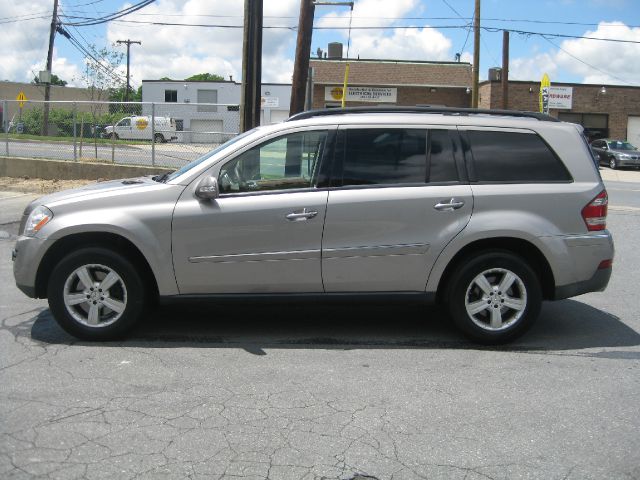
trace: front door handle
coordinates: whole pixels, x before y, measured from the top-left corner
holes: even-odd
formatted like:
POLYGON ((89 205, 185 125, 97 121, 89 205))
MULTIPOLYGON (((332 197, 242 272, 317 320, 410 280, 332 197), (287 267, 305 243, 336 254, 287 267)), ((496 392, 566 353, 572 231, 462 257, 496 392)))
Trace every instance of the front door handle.
POLYGON ((315 217, 318 213, 317 211, 307 210, 307 208, 304 208, 300 211, 295 211, 290 213, 285 216, 286 219, 292 221, 304 221, 315 217))
POLYGON ((452 211, 460 208, 464 206, 465 202, 461 200, 458 200, 452 197, 447 203, 440 202, 434 205, 434 209, 441 211, 452 211))

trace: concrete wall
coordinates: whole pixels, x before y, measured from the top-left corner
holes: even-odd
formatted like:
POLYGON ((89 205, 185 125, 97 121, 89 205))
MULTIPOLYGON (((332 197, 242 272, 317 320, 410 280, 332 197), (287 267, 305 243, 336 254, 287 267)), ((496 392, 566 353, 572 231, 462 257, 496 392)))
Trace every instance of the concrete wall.
POLYGON ((0 176, 16 178, 25 177, 46 179, 71 180, 85 179, 90 180, 105 179, 117 179, 159 174, 173 171, 173 169, 154 167, 119 165, 101 163, 73 162, 26 158, 6 157, 0 156, 0 176))
MULTIPOLYGON (((10 116, 18 109, 17 105, 16 98, 20 92, 24 93, 28 100, 36 101, 40 101, 44 100, 44 86, 26 83, 16 82, 0 81, 0 100, 7 100, 11 101, 8 108, 10 116)), ((69 101, 86 102, 92 100, 92 95, 89 89, 84 88, 53 86, 51 88, 51 101, 69 101)), ((104 101, 108 100, 106 92, 96 91, 93 96, 93 100, 99 100, 104 101)), ((35 108, 42 108, 42 103, 32 103, 27 101, 24 105, 23 110, 35 108)), ((91 106, 87 104, 77 104, 78 111, 90 111, 91 106)), ((53 108, 61 108, 63 104, 58 105, 53 105, 53 108)), ((0 102, 0 107, 2 106, 2 102, 0 102)))

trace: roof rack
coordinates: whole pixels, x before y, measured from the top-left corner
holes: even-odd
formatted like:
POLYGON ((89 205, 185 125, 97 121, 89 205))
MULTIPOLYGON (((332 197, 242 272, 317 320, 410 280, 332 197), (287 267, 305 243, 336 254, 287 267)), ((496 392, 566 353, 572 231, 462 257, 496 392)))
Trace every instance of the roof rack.
POLYGON ((482 114, 487 115, 532 118, 541 121, 545 121, 558 122, 559 120, 549 115, 536 112, 519 111, 515 110, 483 109, 430 106, 379 106, 375 107, 357 107, 335 108, 311 110, 306 111, 295 114, 288 118, 287 121, 300 120, 316 117, 346 114, 387 113, 411 113, 434 114, 440 114, 462 116, 466 116, 482 114))

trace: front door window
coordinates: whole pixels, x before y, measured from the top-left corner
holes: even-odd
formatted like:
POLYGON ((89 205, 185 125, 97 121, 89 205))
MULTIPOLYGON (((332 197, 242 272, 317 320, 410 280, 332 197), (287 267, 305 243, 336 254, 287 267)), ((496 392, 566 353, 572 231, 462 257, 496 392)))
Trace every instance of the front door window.
POLYGON ((318 172, 319 160, 325 147, 327 135, 327 131, 311 131, 290 134, 257 146, 243 153, 223 166, 219 175, 220 192, 224 194, 246 192, 292 189, 302 189, 314 186, 318 172))

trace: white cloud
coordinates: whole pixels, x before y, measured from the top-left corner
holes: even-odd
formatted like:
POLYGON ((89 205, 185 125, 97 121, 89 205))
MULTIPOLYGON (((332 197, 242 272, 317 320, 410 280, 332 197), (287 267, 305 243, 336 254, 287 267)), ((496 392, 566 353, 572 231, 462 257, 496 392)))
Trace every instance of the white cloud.
MULTIPOLYGON (((417 60, 453 60, 452 45, 450 40, 440 32, 425 25, 421 28, 397 28, 385 30, 367 29, 360 30, 356 29, 352 30, 349 56, 364 58, 417 60)), ((416 0, 397 0, 393 2, 386 0, 359 0, 354 6, 352 26, 357 27, 365 26, 390 27, 398 23, 395 18, 406 16, 415 16, 422 11, 421 4, 416 0), (384 13, 377 16, 378 12, 384 13)), ((324 28, 333 27, 348 27, 350 11, 345 8, 343 10, 330 12, 320 18, 316 25, 324 28)), ((342 29, 339 34, 343 41, 347 40, 348 30, 342 29)))
MULTIPOLYGON (((545 71, 550 75, 552 82, 554 78, 567 72, 580 77, 583 83, 624 84, 640 85, 640 44, 599 41, 586 39, 571 39, 563 41, 560 45, 561 48, 548 53, 539 53, 532 57, 517 58, 510 60, 510 78, 516 80, 539 80, 545 71)), ((588 37, 618 39, 640 42, 640 28, 631 28, 620 22, 601 22, 595 31, 587 31, 582 36, 588 37)))
POLYGON ((556 59, 554 55, 547 53, 541 53, 531 57, 511 59, 509 66, 509 80, 540 80, 545 72, 553 79, 556 75, 558 68, 556 59))
MULTIPOLYGON (((107 37, 110 43, 128 38, 142 41, 142 45, 133 45, 131 53, 132 84, 139 84, 142 79, 157 79, 163 77, 182 79, 194 74, 207 72, 221 75, 227 79, 231 75, 237 81, 241 80, 242 58, 242 29, 232 28, 215 28, 117 23, 112 23, 108 25, 107 37)), ((243 2, 219 0, 191 0, 184 2, 161 0, 133 15, 127 16, 127 20, 149 22, 230 25, 243 25, 243 2)), ((290 81, 294 66, 286 50, 295 44, 296 32, 284 29, 264 29, 263 34, 263 64, 262 75, 263 81, 290 81)), ((273 16, 297 16, 299 7, 298 0, 281 0, 277 2, 264 2, 264 25, 275 24, 282 25, 286 20, 267 18, 273 16)))
POLYGON ((22 2, 0 2, 0 18, 7 22, 0 26, 2 30, 2 47, 0 51, 0 80, 29 81, 45 66, 48 37, 47 33, 51 22, 51 2, 47 0, 34 0, 22 2), (34 17, 43 17, 30 20, 26 20, 25 14, 34 17))
MULTIPOLYGON (((583 39, 564 40, 561 45, 563 51, 559 51, 556 56, 556 60, 559 66, 583 77, 584 83, 597 83, 618 84, 631 83, 636 85, 640 83, 640 44, 611 42, 583 39)), ((582 36, 591 37, 628 40, 640 42, 640 28, 630 28, 621 22, 600 22, 596 31, 588 31, 582 36)))

